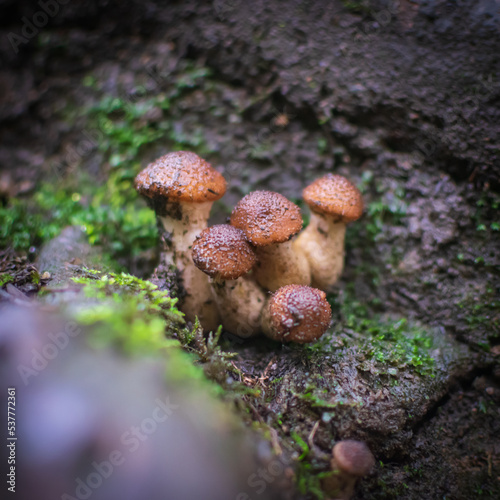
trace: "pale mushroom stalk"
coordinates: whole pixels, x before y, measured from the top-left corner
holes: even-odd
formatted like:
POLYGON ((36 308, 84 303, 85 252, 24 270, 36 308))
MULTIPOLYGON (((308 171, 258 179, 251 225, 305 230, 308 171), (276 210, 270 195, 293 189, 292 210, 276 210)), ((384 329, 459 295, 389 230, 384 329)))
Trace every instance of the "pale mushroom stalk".
POLYGON ((309 264, 311 276, 311 286, 325 290, 329 290, 331 286, 337 282, 344 268, 345 250, 345 240, 346 224, 340 221, 337 221, 328 216, 311 212, 311 215, 309 224, 292 243, 293 251, 299 256, 305 257, 309 264))
POLYGON ((193 204, 181 202, 177 203, 167 203, 166 213, 171 215, 162 216, 158 217, 166 233, 165 245, 160 258, 165 265, 173 264, 179 271, 182 278, 182 286, 186 294, 183 298, 181 308, 185 314, 187 320, 194 321, 197 315, 201 324, 206 331, 214 331, 220 323, 220 316, 212 298, 212 288, 206 275, 195 266, 191 258, 191 249, 194 241, 206 227, 213 202, 206 202, 193 204))
POLYGON ((167 154, 147 166, 135 179, 135 186, 139 193, 145 197, 150 206, 154 209, 164 231, 162 235, 163 246, 161 257, 163 263, 167 268, 174 267, 179 271, 181 290, 180 308, 185 314, 187 320, 194 321, 197 316, 204 330, 215 330, 220 323, 219 315, 214 303, 208 277, 195 267, 190 257, 191 247, 195 239, 207 226, 207 222, 213 202, 221 198, 226 190, 226 183, 223 177, 208 163, 194 153, 180 151, 167 154))
POLYGON ((287 285, 277 290, 267 301, 263 309, 261 322, 263 334, 276 341, 292 341, 298 343, 309 343, 317 340, 324 334, 331 322, 331 308, 323 291, 308 286, 298 285, 287 285))
POLYGON ((242 230, 250 243, 254 246, 258 259, 254 272, 257 282, 267 290, 274 291, 283 286, 293 284, 308 285, 310 281, 310 275, 309 264, 304 255, 293 252, 291 238, 299 232, 302 227, 302 219, 300 208, 281 194, 269 191, 254 191, 245 196, 237 205, 231 215, 230 224, 242 230))
POLYGON ((192 251, 192 260, 198 269, 212 278, 212 292, 219 311, 224 329, 233 334, 243 338, 251 337, 260 334, 260 315, 265 302, 265 293, 253 279, 244 275, 249 272, 255 263, 256 257, 251 245, 247 242, 244 234, 241 230, 226 224, 212 226, 204 230, 194 243, 192 251))
POLYGON ((273 340, 280 340, 280 335, 277 330, 275 326, 273 325, 272 316, 270 308, 270 303, 271 297, 267 297, 266 301, 262 310, 261 317, 261 328, 264 335, 273 340))
POLYGON ((248 338, 256 336, 261 332, 261 316, 262 310, 266 302, 266 297, 264 292, 260 286, 250 277, 244 276, 236 280, 212 280, 212 288, 214 296, 221 318, 222 324, 225 330, 241 338, 248 338))
POLYGON ((265 288, 271 291, 275 291, 282 286, 291 284, 310 285, 311 276, 309 263, 305 255, 299 253, 294 250, 292 245, 292 241, 270 245, 262 247, 256 247, 255 251, 258 259, 254 272, 257 281, 265 288))
POLYGON ((343 270, 345 253, 344 246, 346 224, 355 221, 363 214, 363 202, 360 191, 347 179, 339 175, 328 174, 313 182, 303 190, 303 198, 312 211, 309 225, 297 238, 293 244, 295 252, 306 257, 310 265, 312 285, 328 292, 337 281, 343 270))

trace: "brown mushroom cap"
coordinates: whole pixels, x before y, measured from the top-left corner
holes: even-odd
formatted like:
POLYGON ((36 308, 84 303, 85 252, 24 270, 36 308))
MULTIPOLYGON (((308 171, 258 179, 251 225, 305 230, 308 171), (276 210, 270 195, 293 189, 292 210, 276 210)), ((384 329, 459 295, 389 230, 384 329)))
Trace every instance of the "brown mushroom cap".
POLYGON ((254 251, 247 241, 243 232, 235 227, 225 224, 213 226, 203 230, 192 246, 192 257, 195 264, 200 270, 212 277, 227 280, 235 279, 247 273, 255 264, 256 258, 254 251))
POLYGON ((226 182, 223 176, 218 172, 207 162, 193 152, 179 151, 166 154, 150 164, 138 174, 135 180, 135 187, 141 195, 151 199, 167 199, 172 202, 189 202, 198 203, 218 200, 223 196, 226 190, 226 182))
POLYGON ((302 219, 300 208, 281 194, 269 191, 254 191, 245 196, 236 206, 231 215, 230 224, 244 231, 249 242, 256 246, 264 246, 279 243, 283 243, 299 232, 302 227, 302 219))
POLYGON ((269 304, 269 310, 272 324, 276 333, 275 338, 279 340, 293 341, 299 343, 306 343, 314 341, 321 337, 330 324, 332 314, 330 305, 326 299, 326 294, 322 291, 305 285, 288 285, 278 289, 271 298, 269 304))
POLYGON ((329 173, 313 182, 303 190, 303 200, 310 206, 311 210, 318 213, 337 217, 341 221, 347 223, 357 220, 362 215, 363 209, 363 201, 360 191, 349 180, 342 176, 329 173))
POLYGON ((372 453, 364 442, 352 440, 345 440, 337 443, 332 450, 332 454, 337 466, 345 472, 351 475, 360 477, 368 474, 375 464, 375 460, 372 453))

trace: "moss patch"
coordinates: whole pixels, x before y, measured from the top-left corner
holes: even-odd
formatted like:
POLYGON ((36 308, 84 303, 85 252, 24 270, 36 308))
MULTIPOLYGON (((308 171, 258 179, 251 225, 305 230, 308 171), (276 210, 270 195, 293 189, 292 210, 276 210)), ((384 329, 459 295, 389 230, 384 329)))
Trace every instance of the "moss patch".
POLYGON ((73 279, 74 282, 83 286, 83 292, 87 299, 84 306, 78 308, 73 313, 78 322, 85 325, 94 325, 92 337, 88 340, 96 349, 112 345, 118 346, 126 355, 155 355, 171 348, 182 348, 184 354, 177 367, 171 360, 166 368, 171 379, 187 377, 193 379, 206 378, 218 382, 212 390, 231 399, 248 393, 248 387, 238 382, 239 370, 230 363, 233 353, 223 351, 219 345, 221 328, 205 340, 202 329, 197 320, 191 329, 184 323, 184 315, 177 308, 177 299, 169 296, 168 292, 159 290, 155 284, 124 273, 104 273, 93 270, 84 270, 84 275, 73 279))
POLYGON ((0 248, 11 246, 18 251, 35 254, 39 246, 58 235, 65 226, 72 225, 83 227, 91 244, 102 246, 111 259, 122 264, 144 252, 156 247, 158 238, 155 215, 138 196, 133 186, 133 180, 142 167, 141 157, 148 147, 156 143, 171 150, 189 149, 203 155, 211 151, 204 138, 202 127, 196 127, 188 132, 178 129, 172 118, 174 110, 187 95, 201 88, 208 92, 210 85, 210 70, 187 63, 182 66, 169 91, 148 92, 144 87, 137 87, 132 95, 117 96, 104 93, 96 84, 92 75, 85 76, 84 83, 92 93, 92 104, 64 112, 64 118, 74 129, 83 126, 83 137, 92 137, 92 145, 97 151, 104 175, 98 179, 88 174, 82 166, 90 153, 79 155, 76 162, 68 163, 68 158, 55 167, 57 177, 39 185, 33 197, 28 200, 10 199, 6 207, 0 207, 0 248), (152 114, 159 114, 158 119, 152 119, 152 114))
POLYGON ((360 302, 354 295, 353 286, 349 285, 341 297, 330 295, 329 299, 332 304, 333 310, 338 310, 340 322, 334 327, 334 332, 346 334, 344 346, 355 345, 365 354, 367 361, 375 364, 382 373, 397 376, 399 369, 408 369, 420 375, 427 375, 433 377, 435 362, 430 353, 434 346, 433 336, 423 327, 404 318, 394 318, 371 311, 368 305, 360 302))

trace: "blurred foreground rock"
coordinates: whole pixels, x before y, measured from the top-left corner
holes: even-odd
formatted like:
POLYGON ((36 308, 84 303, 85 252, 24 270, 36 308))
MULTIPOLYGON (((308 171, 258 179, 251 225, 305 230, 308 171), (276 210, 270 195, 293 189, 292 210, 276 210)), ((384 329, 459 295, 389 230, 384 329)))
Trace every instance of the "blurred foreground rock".
MULTIPOLYGON (((76 284, 71 284, 68 279, 91 252, 74 228, 69 228, 42 251, 42 265, 50 271, 59 287, 42 300, 31 301, 24 306, 2 303, 0 310, 0 377, 4 386, 16 388, 17 473, 16 498, 45 500, 64 499, 122 500, 159 499, 191 500, 197 498, 217 500, 241 498, 259 469, 272 458, 270 445, 247 431, 228 405, 216 397, 217 387, 194 370, 191 358, 177 346, 140 356, 125 354, 118 343, 98 344, 95 333, 100 324, 84 325, 75 321, 74 314, 92 306, 76 284)), ((281 498, 267 482, 259 498, 281 498)), ((273 479, 284 474, 285 468, 278 459, 273 461, 280 469, 273 479)), ((1 391, 2 406, 6 407, 6 391, 1 391)))

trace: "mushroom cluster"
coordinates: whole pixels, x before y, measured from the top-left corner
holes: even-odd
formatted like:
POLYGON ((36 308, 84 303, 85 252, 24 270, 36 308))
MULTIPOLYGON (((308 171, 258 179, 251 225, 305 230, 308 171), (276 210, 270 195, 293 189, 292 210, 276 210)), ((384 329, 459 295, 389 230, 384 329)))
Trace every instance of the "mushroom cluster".
POLYGON ((310 225, 301 232, 303 223, 300 208, 279 193, 264 190, 251 192, 238 203, 230 216, 229 223, 207 227, 212 203, 223 196, 226 190, 226 181, 211 165, 194 153, 181 151, 164 155, 146 167, 135 179, 135 187, 155 211, 163 231, 165 244, 161 256, 162 263, 178 270, 184 291, 181 308, 191 322, 197 317, 205 330, 214 330, 220 323, 229 332, 243 338, 255 336, 262 332, 273 340, 303 343, 315 341, 326 331, 331 320, 331 309, 325 294, 337 280, 342 271, 344 260, 344 237, 346 224, 360 217, 364 206, 359 191, 343 176, 328 174, 304 189, 303 196, 312 211, 310 225))

